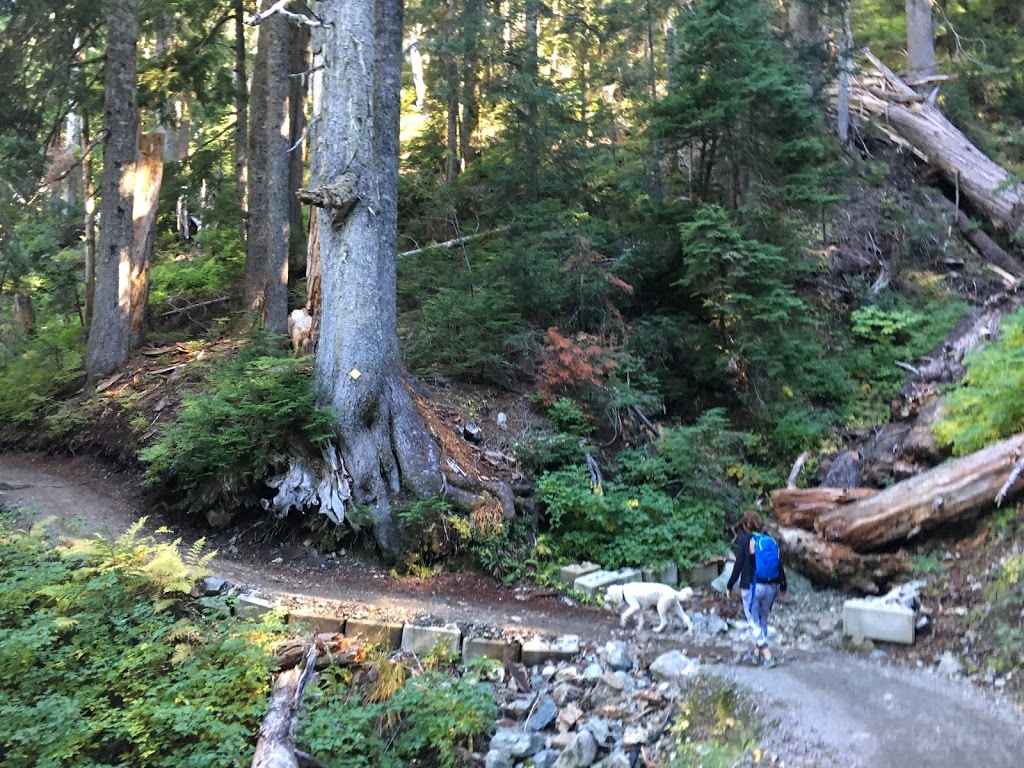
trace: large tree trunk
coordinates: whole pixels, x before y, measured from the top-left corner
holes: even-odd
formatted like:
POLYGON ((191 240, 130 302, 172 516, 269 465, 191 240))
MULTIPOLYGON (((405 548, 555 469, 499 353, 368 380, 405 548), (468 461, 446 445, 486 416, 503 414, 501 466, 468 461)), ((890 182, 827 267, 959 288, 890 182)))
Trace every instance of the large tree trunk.
POLYGON ((131 337, 130 348, 135 349, 142 345, 146 332, 146 314, 149 292, 149 271, 155 233, 155 224, 162 179, 165 135, 161 133, 141 135, 136 167, 133 209, 133 244, 129 282, 129 301, 130 311, 129 324, 131 337))
POLYGON ((385 555, 397 555, 402 536, 391 502, 404 486, 421 496, 440 492, 439 452, 403 383, 404 371, 398 352, 396 291, 397 189, 402 17, 401 0, 362 0, 345 3, 323 0, 314 4, 325 25, 314 30, 324 51, 324 91, 314 153, 317 174, 305 199, 322 207, 317 218, 321 259, 323 300, 316 351, 316 377, 325 403, 337 412, 341 455, 356 500, 372 509, 375 539, 385 555))
POLYGON ((87 332, 91 324, 95 287, 96 234, 95 221, 95 193, 93 179, 89 124, 88 114, 83 112, 81 138, 81 149, 84 202, 85 215, 84 219, 85 273, 85 296, 84 321, 87 332))
POLYGON ((777 530, 776 539, 783 554, 799 563, 801 571, 816 584, 842 587, 868 594, 878 594, 884 591, 892 581, 911 572, 911 563, 905 552, 886 554, 859 554, 849 547, 837 542, 828 542, 807 531, 785 527, 777 530))
POLYGON ((137 0, 109 0, 106 13, 108 31, 105 71, 105 124, 107 135, 104 147, 104 164, 102 182, 102 223, 96 263, 96 283, 93 314, 87 345, 85 368, 91 379, 107 374, 123 365, 129 354, 129 297, 127 280, 133 248, 133 176, 136 162, 138 130, 136 65, 136 40, 137 0))
MULTIPOLYGON (((288 256, 290 236, 289 203, 289 83, 288 74, 291 32, 287 17, 274 13, 260 23, 251 97, 248 169, 249 206, 245 283, 245 306, 266 331, 276 334, 287 334, 287 302, 288 256)), ((272 5, 272 0, 264 0, 264 9, 272 5)))
POLYGON ((289 259, 289 272, 293 280, 305 274, 307 253, 306 230, 302 204, 298 197, 298 191, 303 185, 304 164, 305 134, 307 128, 305 109, 308 94, 309 72, 311 68, 310 29, 306 24, 291 27, 289 94, 289 186, 288 191, 290 230, 289 259))
POLYGON ((771 506, 777 520, 784 526, 814 530, 815 522, 825 513, 879 493, 876 489, 862 488, 848 488, 816 487, 807 489, 789 488, 775 490, 770 494, 771 506))
POLYGON ((541 143, 539 131, 539 110, 537 90, 539 86, 538 53, 538 12, 539 0, 525 0, 525 19, 526 23, 524 60, 527 92, 524 99, 526 103, 525 112, 526 156, 524 160, 526 167, 526 186, 527 198, 531 203, 540 199, 540 179, 539 170, 541 143))
POLYGON ((35 335, 35 314, 30 295, 25 292, 16 294, 13 310, 13 325, 22 336, 29 337, 35 335))
POLYGON ((807 46, 820 42, 821 34, 821 26, 819 14, 819 6, 806 0, 791 0, 788 9, 788 31, 790 40, 798 46, 807 46))
POLYGON ((244 15, 245 11, 244 0, 233 0, 234 23, 235 27, 234 38, 234 68, 233 79, 235 116, 234 137, 234 164, 236 191, 239 207, 243 214, 239 221, 243 242, 246 234, 245 215, 247 203, 248 103, 249 98, 246 71, 246 49, 244 15))
POLYGON ((876 116, 879 127, 897 142, 913 149, 928 163, 936 167, 952 185, 998 228, 1013 236, 1024 222, 1024 184, 1017 182, 1000 166, 977 149, 943 114, 876 59, 868 54, 878 71, 878 77, 861 77, 850 93, 850 104, 861 112, 876 116))
POLYGON ((450 183, 455 179, 459 172, 458 140, 459 100, 458 60, 455 51, 457 8, 457 0, 448 0, 444 40, 446 111, 446 180, 450 183))
POLYGON ((473 144, 473 138, 478 126, 479 118, 479 84, 480 48, 484 33, 482 18, 482 0, 465 0, 463 14, 462 29, 464 49, 462 67, 462 115, 459 130, 461 159, 464 167, 476 159, 476 148, 473 144))
POLYGON ((828 541, 840 541, 858 551, 876 549, 892 543, 904 541, 924 531, 972 517, 995 504, 997 499, 1014 495, 1024 489, 1024 478, 1011 475, 1024 454, 1024 435, 1017 435, 968 456, 953 460, 881 491, 875 495, 822 513, 815 522, 815 530, 828 541))
POLYGON ((907 25, 908 77, 912 80, 933 75, 937 73, 934 45, 934 35, 931 5, 932 0, 905 0, 906 18, 907 25))

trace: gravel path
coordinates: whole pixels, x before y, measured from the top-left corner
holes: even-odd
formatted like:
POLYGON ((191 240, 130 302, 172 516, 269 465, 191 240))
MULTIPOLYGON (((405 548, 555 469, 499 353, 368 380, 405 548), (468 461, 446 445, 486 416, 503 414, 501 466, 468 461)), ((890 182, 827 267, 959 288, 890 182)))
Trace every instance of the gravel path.
MULTIPOLYGON (((784 663, 770 671, 724 663, 707 665, 708 670, 739 685, 760 700, 766 721, 779 721, 763 745, 791 768, 960 768, 977 765, 986 768, 1018 768, 1024 764, 1024 717, 1009 703, 972 688, 966 682, 945 680, 928 670, 892 666, 839 652, 789 649, 784 663)), ((584 641, 600 642, 620 634, 613 615, 594 608, 565 604, 558 596, 516 591, 473 576, 447 575, 433 579, 394 581, 379 567, 362 562, 348 568, 340 562, 312 562, 301 568, 290 562, 275 563, 262 551, 217 556, 213 570, 231 579, 298 597, 302 595, 353 611, 358 604, 365 613, 400 618, 427 616, 460 623, 512 627, 513 631, 580 634, 584 641)), ((85 458, 72 459, 0 453, 0 506, 28 508, 33 518, 79 519, 70 530, 118 534, 134 522, 144 505, 133 481, 85 458)), ((671 647, 701 652, 705 660, 729 659, 731 646, 688 649, 687 635, 648 636, 648 651, 671 647)), ((777 612, 802 610, 800 600, 788 607, 780 603, 777 612)), ((147 528, 153 531, 160 521, 152 520, 147 528)))

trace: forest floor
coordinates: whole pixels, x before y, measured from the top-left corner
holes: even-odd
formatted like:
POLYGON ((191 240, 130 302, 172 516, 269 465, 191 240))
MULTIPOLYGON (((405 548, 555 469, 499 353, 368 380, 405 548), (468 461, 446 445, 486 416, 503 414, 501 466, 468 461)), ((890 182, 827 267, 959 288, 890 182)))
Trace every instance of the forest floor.
MULTIPOLYGON (((428 578, 394 577, 387 569, 353 552, 341 558, 323 557, 308 545, 282 546, 265 537, 226 533, 209 542, 218 552, 211 565, 216 574, 308 608, 327 602, 347 615, 412 620, 496 628, 508 636, 578 634, 585 645, 595 646, 613 638, 632 640, 647 661, 664 650, 679 649, 703 660, 707 671, 732 681, 754 697, 767 722, 777 722, 761 744, 776 765, 853 768, 952 768, 971 764, 996 768, 1020 766, 1024 717, 1011 700, 992 691, 976 688, 966 680, 944 678, 912 651, 888 647, 869 654, 846 652, 835 646, 837 618, 843 596, 836 593, 813 593, 781 600, 772 617, 780 625, 779 651, 784 663, 771 671, 739 666, 735 634, 695 645, 693 637, 680 633, 627 635, 617 627, 616 614, 580 604, 550 589, 512 589, 480 575, 444 573, 428 578), (817 624, 823 630, 815 643, 794 628, 817 624)), ((84 457, 68 458, 26 454, 0 454, 0 506, 24 509, 22 520, 56 518, 56 529, 72 534, 121 534, 145 512, 137 479, 84 457)), ((735 620, 739 609, 712 592, 686 608, 735 620)), ((152 533, 167 521, 149 518, 145 532, 152 533)), ((188 543, 200 534, 184 530, 180 535, 188 543)))

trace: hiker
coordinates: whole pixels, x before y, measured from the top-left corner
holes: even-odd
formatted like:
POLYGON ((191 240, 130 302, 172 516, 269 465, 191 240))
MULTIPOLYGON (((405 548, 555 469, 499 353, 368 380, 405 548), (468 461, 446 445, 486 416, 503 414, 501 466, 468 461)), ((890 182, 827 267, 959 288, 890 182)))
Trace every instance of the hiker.
POLYGON ((727 584, 726 597, 730 597, 735 584, 739 579, 741 599, 745 615, 752 628, 755 646, 753 652, 744 658, 751 663, 769 668, 775 666, 776 661, 768 647, 768 617, 779 589, 784 595, 787 591, 786 576, 775 541, 763 531, 763 524, 759 515, 753 511, 747 511, 740 520, 740 531, 736 539, 735 560, 731 576, 727 584))

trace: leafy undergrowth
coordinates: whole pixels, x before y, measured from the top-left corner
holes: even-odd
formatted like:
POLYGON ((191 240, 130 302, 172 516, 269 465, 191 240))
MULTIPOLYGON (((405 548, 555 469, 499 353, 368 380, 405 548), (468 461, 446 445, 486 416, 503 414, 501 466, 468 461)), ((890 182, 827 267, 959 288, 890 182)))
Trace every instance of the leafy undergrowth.
POLYGON ((914 557, 915 571, 928 582, 923 594, 924 607, 932 611, 932 631, 920 637, 915 645, 904 652, 932 662, 948 651, 960 661, 964 672, 985 684, 995 684, 1024 702, 1024 505, 1015 505, 998 511, 978 523, 973 533, 952 541, 932 541, 927 551, 914 557))
POLYGON ((699 677, 687 697, 681 700, 681 707, 666 729, 666 737, 658 746, 658 756, 666 768, 730 768, 739 764, 742 758, 749 757, 757 765, 763 756, 757 745, 763 725, 756 713, 754 704, 724 682, 715 678, 699 677))
MULTIPOLYGON (((179 767, 249 766, 268 701, 274 646, 284 635, 273 613, 261 625, 232 618, 223 599, 189 597, 208 560, 199 542, 182 555, 178 543, 138 536, 145 519, 117 539, 67 540, 55 548, 42 524, 27 532, 6 512, 0 518, 0 761, 5 768, 179 767)), ((456 765, 456 759, 492 726, 497 712, 488 688, 478 684, 475 672, 463 675, 453 671, 450 658, 430 653, 413 671, 380 655, 364 667, 327 671, 310 697, 300 732, 302 742, 328 766, 456 765)))

